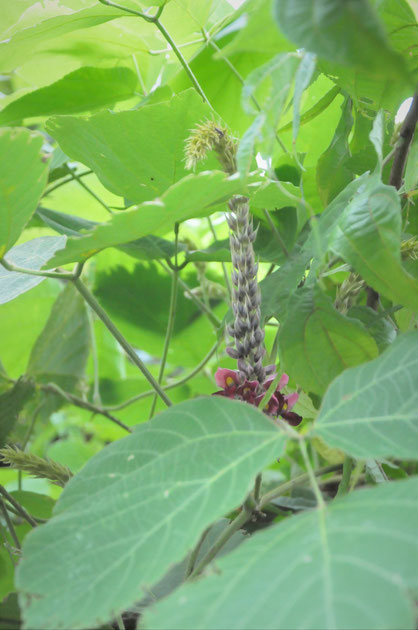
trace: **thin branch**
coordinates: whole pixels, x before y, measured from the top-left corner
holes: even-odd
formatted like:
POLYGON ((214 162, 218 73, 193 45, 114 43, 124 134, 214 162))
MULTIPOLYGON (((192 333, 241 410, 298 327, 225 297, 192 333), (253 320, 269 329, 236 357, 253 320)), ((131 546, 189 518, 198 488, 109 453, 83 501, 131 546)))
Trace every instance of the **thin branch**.
POLYGON ((99 203, 111 214, 113 214, 113 210, 81 179, 77 173, 66 164, 66 169, 69 173, 73 179, 75 181, 89 194, 99 203))
MULTIPOLYGON (((61 187, 73 181, 73 177, 71 176, 63 180, 62 180, 55 184, 51 185, 51 187, 46 189, 42 196, 42 198, 46 197, 48 195, 52 192, 61 187)), ((85 176, 93 173, 93 171, 89 169, 78 174, 78 177, 81 178, 85 176)))
MULTIPOLYGON (((228 292, 229 300, 230 302, 231 300, 231 294, 232 296, 230 281, 228 272, 226 266, 225 262, 221 262, 225 283, 228 292)), ((218 240, 216 232, 212 222, 211 217, 207 217, 208 224, 214 238, 215 242, 219 241, 218 240)))
MULTIPOLYGON (((178 281, 179 274, 178 265, 178 242, 179 224, 175 222, 174 231, 175 236, 174 245, 174 254, 175 268, 172 275, 171 290, 168 321, 159 371, 158 382, 161 386, 167 360, 168 352, 173 332, 176 312, 177 299, 178 281)), ((157 401, 157 395, 154 395, 151 407, 150 418, 152 418, 154 414, 157 401)))
POLYGON ((325 502, 323 498, 322 494, 316 479, 315 473, 312 467, 307 450, 305 440, 301 437, 299 441, 300 450, 306 466, 308 474, 312 489, 315 495, 318 507, 322 510, 325 506, 325 502))
POLYGON ((273 233, 283 252, 288 259, 290 255, 288 250, 280 234, 280 233, 274 223, 268 210, 264 209, 263 208, 263 213, 273 233))
POLYGON ((15 500, 13 496, 9 494, 5 488, 0 484, 0 493, 18 512, 26 521, 34 527, 38 526, 36 522, 33 518, 20 504, 19 502, 15 500))
POLYGON ((59 396, 74 405, 105 417, 128 432, 132 432, 132 429, 121 421, 113 416, 108 410, 84 400, 72 394, 61 389, 59 386, 54 383, 47 383, 49 384, 39 386, 42 391, 59 396))
POLYGON ((192 574, 195 567, 196 561, 201 548, 204 541, 211 527, 207 527, 204 531, 200 537, 198 542, 194 548, 191 552, 188 559, 185 575, 185 580, 192 574))
POLYGON ((110 319, 104 310, 93 295, 81 281, 78 277, 72 281, 76 288, 88 304, 107 328, 112 335, 118 342, 132 361, 140 370, 167 406, 171 406, 172 402, 165 393, 157 381, 147 368, 133 348, 110 319))
MULTIPOLYGON (((262 509, 269 503, 276 498, 288 492, 298 485, 302 485, 309 481, 310 477, 309 473, 304 473, 274 488, 262 496, 260 502, 260 509, 262 509)), ((341 463, 320 468, 314 471, 315 476, 319 477, 329 473, 341 470, 341 463)))
POLYGON ((0 263, 5 269, 11 272, 23 273, 24 274, 36 276, 66 280, 70 280, 74 277, 72 273, 62 272, 41 271, 25 268, 20 267, 11 263, 7 261, 3 258, 0 263))
POLYGON ((340 497, 348 493, 350 483, 351 475, 353 468, 353 459, 347 455, 346 455, 344 459, 343 468, 343 472, 340 484, 339 485, 336 497, 340 497))
POLYGON ((395 186, 395 188, 399 190, 402 184, 403 173, 407 159, 409 148, 413 138, 418 119, 418 91, 414 95, 410 108, 400 130, 398 145, 394 158, 389 179, 389 184, 395 186))
MULTIPOLYGON (((208 353, 196 367, 188 374, 182 378, 169 384, 163 386, 162 389, 167 390, 175 388, 182 385, 193 378, 209 361, 215 353, 220 343, 218 340, 208 353)), ((114 411, 122 409, 140 400, 148 397, 154 395, 154 390, 148 390, 137 395, 117 405, 107 407, 106 409, 109 410, 114 411)))
POLYGON ((20 542, 15 530, 13 523, 7 510, 4 502, 2 498, 0 498, 0 508, 3 514, 3 516, 6 522, 7 527, 14 542, 16 548, 20 550, 21 548, 20 542))

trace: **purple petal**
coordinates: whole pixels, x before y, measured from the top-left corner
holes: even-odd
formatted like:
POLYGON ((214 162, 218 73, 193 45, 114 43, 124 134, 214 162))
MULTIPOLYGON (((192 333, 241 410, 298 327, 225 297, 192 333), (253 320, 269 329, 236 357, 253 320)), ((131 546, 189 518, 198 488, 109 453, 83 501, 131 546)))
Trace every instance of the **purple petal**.
POLYGON ((285 400, 287 404, 287 410, 290 411, 294 406, 298 400, 299 396, 300 395, 296 392, 293 393, 285 396, 285 400))
POLYGON ((302 417, 297 414, 293 412, 286 411, 282 411, 280 414, 282 418, 286 420, 291 426, 298 426, 302 421, 302 417))
POLYGON ((277 389, 280 390, 287 385, 289 380, 289 376, 285 373, 283 373, 279 382, 277 389))
POLYGON ((230 387, 238 384, 238 379, 237 375, 235 371, 223 368, 218 368, 215 374, 215 378, 216 384, 220 387, 225 388, 230 387))

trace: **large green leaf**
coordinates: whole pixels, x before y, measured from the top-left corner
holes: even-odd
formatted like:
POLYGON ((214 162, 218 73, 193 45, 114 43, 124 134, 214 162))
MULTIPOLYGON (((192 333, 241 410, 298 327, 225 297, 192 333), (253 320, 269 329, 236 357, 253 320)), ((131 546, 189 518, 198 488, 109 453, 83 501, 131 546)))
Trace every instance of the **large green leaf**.
MULTIPOLYGON (((12 248, 8 253, 6 258, 7 262, 27 269, 38 270, 51 258, 56 251, 65 245, 66 237, 45 236, 37 238, 12 248)), ((18 272, 10 272, 0 265, 0 304, 3 304, 14 299, 21 294, 33 288, 45 280, 46 277, 30 275, 18 272)))
POLYGON ((343 105, 341 118, 331 143, 318 162, 317 171, 317 177, 318 189, 324 206, 326 206, 353 180, 353 175, 347 163, 350 156, 348 142, 348 137, 351 131, 353 120, 351 112, 352 105, 349 98, 343 105))
POLYGON ((418 372, 418 331, 401 334, 396 341, 379 357, 373 361, 346 371, 337 378, 326 393, 315 427, 315 433, 332 446, 338 447, 356 457, 365 458, 388 456, 412 459, 418 456, 416 445, 418 430, 418 390, 416 384, 416 376, 418 372))
POLYGON ((0 64, 3 70, 12 70, 26 61, 28 57, 41 48, 51 39, 59 38, 75 30, 85 29, 122 16, 119 10, 97 4, 98 5, 77 11, 68 12, 68 14, 55 16, 45 19, 30 27, 19 31, 9 40, 0 43, 0 64))
POLYGON ((159 580, 173 563, 180 561, 196 543, 202 531, 223 514, 238 506, 252 486, 255 475, 281 452, 285 438, 264 414, 252 406, 218 397, 208 397, 185 402, 166 410, 152 421, 142 425, 131 435, 112 444, 90 460, 80 473, 69 482, 57 504, 54 518, 46 525, 33 531, 26 540, 17 578, 27 627, 51 628, 95 628, 137 601, 145 590, 159 580), (43 569, 40 575, 39 564, 41 556, 43 569))
POLYGON ((221 630, 225 628, 251 630, 257 628, 283 630, 314 628, 318 630, 376 629, 401 628, 411 630, 415 627, 412 598, 408 590, 417 586, 416 571, 418 556, 416 533, 418 526, 418 479, 414 478, 355 492, 327 507, 292 517, 254 536, 227 556, 216 561, 216 571, 207 577, 182 587, 145 613, 143 627, 152 630, 221 630))
POLYGON ((0 112, 0 124, 7 125, 19 123, 23 119, 56 114, 66 114, 84 112, 112 105, 117 102, 134 96, 137 83, 137 78, 132 70, 123 67, 107 68, 83 67, 67 75, 58 81, 50 85, 28 93, 13 101, 0 112))
POLYGON ((218 171, 214 172, 207 171, 196 175, 189 175, 169 188, 160 199, 143 203, 135 208, 113 216, 109 222, 99 225, 91 234, 78 238, 69 237, 65 249, 57 253, 47 266, 55 266, 79 260, 84 260, 104 248, 125 244, 155 232, 162 234, 173 228, 175 222, 181 222, 193 217, 203 216, 211 213, 218 204, 225 203, 234 194, 245 191, 245 184, 236 176, 227 177, 224 173, 218 171))
POLYGON ((67 116, 54 117, 47 122, 47 129, 58 142, 66 154, 92 168, 105 186, 118 195, 124 196, 134 203, 138 203, 158 197, 168 188, 187 174, 184 162, 184 143, 192 128, 198 123, 210 117, 211 111, 194 89, 189 89, 168 101, 147 106, 135 110, 116 113, 102 112, 87 119, 67 116))
POLYGON ((47 175, 47 164, 43 161, 41 151, 43 139, 40 135, 25 129, 2 129, 0 133, 0 153, 3 157, 0 175, 0 258, 12 247, 35 210, 39 199, 46 183, 47 175))
POLYGON ((52 381, 69 390, 73 389, 83 375, 88 354, 90 334, 85 302, 70 282, 58 297, 51 311, 48 321, 32 349, 27 368, 27 373, 39 381, 46 382, 52 381))
POLYGON ((305 389, 322 395, 331 381, 345 369, 376 357, 378 353, 376 342, 360 322, 346 317, 335 310, 330 299, 317 288, 303 287, 295 291, 289 300, 286 317, 281 323, 279 338, 280 355, 284 370, 305 389))
POLYGON ((370 177, 366 184, 350 202, 338 221, 331 239, 330 246, 334 253, 348 262, 363 278, 371 287, 393 301, 418 310, 418 281, 406 271, 401 262, 400 246, 401 226, 401 208, 398 194, 394 187, 382 184, 377 177, 370 177))
POLYGON ((391 49, 382 25, 367 0, 313 0, 309 3, 304 0, 275 0, 274 5, 276 20, 281 31, 298 46, 338 64, 352 66, 359 68, 381 78, 397 78, 406 76, 406 67, 401 56, 391 49))

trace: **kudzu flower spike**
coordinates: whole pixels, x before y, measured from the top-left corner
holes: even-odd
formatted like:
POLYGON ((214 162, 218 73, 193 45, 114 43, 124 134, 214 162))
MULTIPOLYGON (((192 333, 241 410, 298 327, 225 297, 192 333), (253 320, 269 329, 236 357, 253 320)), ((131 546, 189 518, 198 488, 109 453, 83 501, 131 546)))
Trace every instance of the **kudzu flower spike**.
POLYGON ((197 163, 203 160, 210 151, 214 150, 223 168, 227 173, 232 174, 236 171, 236 143, 225 126, 218 125, 215 121, 207 121, 194 128, 186 141, 185 156, 185 166, 186 170, 192 170, 196 167, 197 163))

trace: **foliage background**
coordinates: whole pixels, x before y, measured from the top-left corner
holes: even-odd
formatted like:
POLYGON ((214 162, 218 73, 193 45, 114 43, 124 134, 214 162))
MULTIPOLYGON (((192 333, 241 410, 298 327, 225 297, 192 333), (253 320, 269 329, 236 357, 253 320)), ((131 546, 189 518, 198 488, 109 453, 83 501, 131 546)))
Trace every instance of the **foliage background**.
MULTIPOLYGON (((18 1, 1 5, 0 254, 7 265, 0 268, 0 445, 16 445, 29 456, 53 459, 63 486, 71 472, 75 477, 64 491, 45 474, 40 478, 4 465, 0 470, 2 501, 0 564, 0 627, 78 628, 136 624, 146 628, 400 628, 414 628, 413 592, 417 585, 416 498, 418 248, 416 207, 418 151, 417 135, 411 143, 406 164, 402 157, 408 129, 395 118, 400 105, 415 92, 417 80, 417 3, 404 0, 248 0, 235 9, 227 0, 172 0, 152 6, 140 0, 125 0, 122 9, 92 0, 18 1), (289 391, 301 391, 296 411, 305 418, 298 437, 272 427, 259 411, 209 396, 216 388, 213 375, 219 365, 233 369, 236 363, 225 354, 230 256, 224 209, 233 194, 247 194, 259 231, 256 243, 268 358, 290 375, 289 391), (262 468, 265 517, 239 521, 226 553, 201 580, 183 585, 170 596, 149 608, 150 591, 156 601, 182 582, 188 554, 211 525, 196 565, 219 539, 262 468), (212 154, 191 173, 185 170, 184 143, 195 125, 211 117, 226 124, 238 141, 238 174, 228 179, 212 154), (148 381, 67 276, 82 261, 82 281, 129 343, 152 377, 166 386, 173 408, 154 396, 148 381), (39 524, 33 534, 27 518, 13 512, 13 498, 39 524), (159 455, 148 462, 147 449, 159 455)), ((408 120, 413 131, 415 96, 408 120)))

